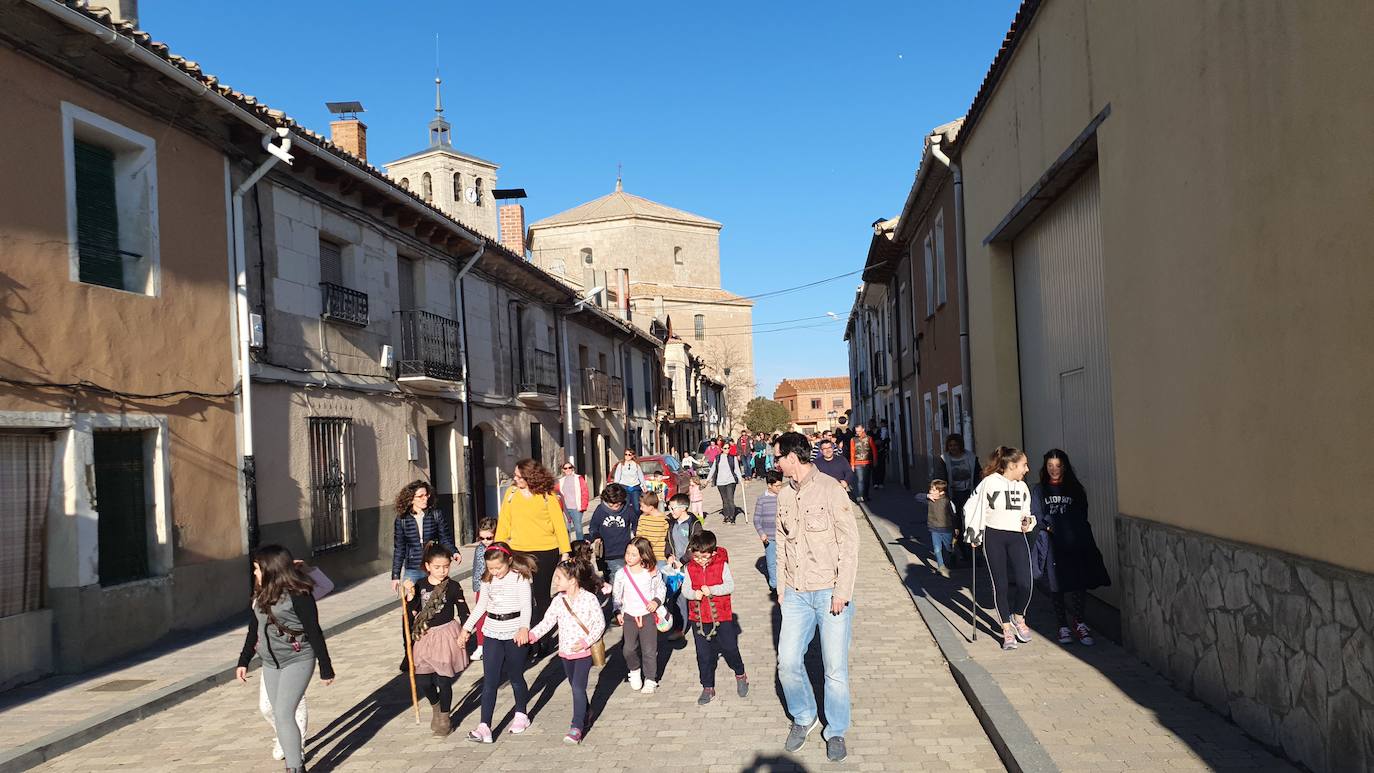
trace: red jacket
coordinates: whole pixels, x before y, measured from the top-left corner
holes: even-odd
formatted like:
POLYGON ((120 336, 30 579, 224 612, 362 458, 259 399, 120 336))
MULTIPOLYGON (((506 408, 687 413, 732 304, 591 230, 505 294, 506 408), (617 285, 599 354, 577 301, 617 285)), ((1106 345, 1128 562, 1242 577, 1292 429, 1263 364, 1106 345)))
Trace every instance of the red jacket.
MULTIPOLYGON (((718 547, 711 561, 704 567, 689 558, 686 567, 693 589, 699 589, 705 586, 720 585, 723 581, 724 569, 728 561, 728 551, 723 547, 718 547)), ((703 622, 707 624, 732 620, 731 595, 711 596, 711 603, 707 603, 703 611, 702 599, 689 600, 689 620, 695 622, 703 622)))
MULTIPOLYGON (((575 503, 574 509, 581 511, 587 510, 589 506, 589 491, 585 476, 579 474, 575 476, 578 480, 579 501, 575 503)), ((568 509, 568 504, 562 494, 562 476, 556 482, 556 489, 560 501, 565 509, 568 509)))

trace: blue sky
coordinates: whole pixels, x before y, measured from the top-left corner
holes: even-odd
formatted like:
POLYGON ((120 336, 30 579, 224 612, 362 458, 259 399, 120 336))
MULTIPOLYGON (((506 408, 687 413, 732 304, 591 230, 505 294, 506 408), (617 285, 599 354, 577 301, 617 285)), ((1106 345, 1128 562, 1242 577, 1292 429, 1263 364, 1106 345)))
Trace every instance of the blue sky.
MULTIPOLYGON (((328 2, 142 0, 141 26, 221 79, 327 134, 326 101, 359 100, 365 105, 370 159, 378 164, 424 147, 432 110, 436 31, 446 107, 457 148, 501 164, 499 186, 526 188, 527 218, 536 220, 612 191, 618 163, 623 163, 626 191, 720 220, 723 287, 745 296, 787 288, 861 269, 874 219, 897 215, 911 182, 925 133, 965 112, 1014 15, 1016 1, 851 3, 794 2, 596 3, 467 3, 415 0, 399 4, 350 0, 328 2)), ((757 302, 754 315, 757 390, 770 396, 779 379, 847 374, 842 322, 766 324, 834 312, 845 319, 860 278, 856 275, 757 302)))

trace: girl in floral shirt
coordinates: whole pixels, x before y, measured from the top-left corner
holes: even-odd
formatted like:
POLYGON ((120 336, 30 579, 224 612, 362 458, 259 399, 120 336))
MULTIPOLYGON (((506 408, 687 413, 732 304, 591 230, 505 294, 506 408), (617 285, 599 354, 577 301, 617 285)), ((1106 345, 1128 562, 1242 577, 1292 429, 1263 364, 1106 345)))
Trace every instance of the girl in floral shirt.
POLYGON ((601 639, 605 629, 605 620, 596 591, 600 585, 596 572, 586 560, 574 559, 560 562, 553 575, 554 597, 543 619, 528 632, 528 642, 533 643, 557 626, 559 655, 573 692, 573 716, 570 729, 563 741, 569 744, 579 744, 582 740, 588 702, 587 689, 592 660, 592 646, 601 639))

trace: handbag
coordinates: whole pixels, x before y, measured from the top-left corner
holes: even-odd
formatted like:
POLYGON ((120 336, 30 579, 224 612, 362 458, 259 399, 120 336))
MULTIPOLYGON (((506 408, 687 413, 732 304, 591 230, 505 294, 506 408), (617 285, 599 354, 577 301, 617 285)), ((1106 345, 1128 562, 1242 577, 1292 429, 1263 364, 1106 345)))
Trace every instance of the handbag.
POLYGON ((307 572, 313 583, 313 595, 317 602, 330 593, 335 587, 334 583, 325 574, 322 570, 315 566, 310 566, 307 572))
MULTIPOLYGON (((667 611, 664 604, 660 603, 654 613, 656 620, 656 629, 661 633, 666 632, 672 628, 672 618, 671 613, 667 611)), ((629 582, 639 596, 646 607, 649 605, 649 601, 639 588, 628 568, 623 570, 629 582)))
MULTIPOLYGON (((606 659, 606 652, 604 642, 604 632, 602 637, 591 645, 591 658, 594 666, 600 667, 605 665, 606 659)), ((584 634, 590 635, 590 631, 587 626, 583 623, 572 608, 565 595, 562 600, 569 613, 578 624, 584 632, 584 634)))

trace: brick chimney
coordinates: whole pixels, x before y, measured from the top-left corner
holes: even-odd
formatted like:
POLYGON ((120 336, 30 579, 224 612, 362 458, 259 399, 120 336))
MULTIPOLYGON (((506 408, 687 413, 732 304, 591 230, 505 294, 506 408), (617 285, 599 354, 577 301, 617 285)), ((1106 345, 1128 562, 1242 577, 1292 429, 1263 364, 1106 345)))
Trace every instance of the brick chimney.
POLYGON ((333 120, 330 124, 331 141, 346 151, 356 156, 365 163, 367 159, 366 125, 355 117, 333 120))
POLYGON ((96 0, 90 4, 92 9, 103 7, 110 12, 113 22, 118 23, 123 22, 138 27, 138 0, 96 0))
POLYGON ((519 256, 525 256, 525 212, 522 204, 516 203, 501 205, 498 210, 500 242, 504 247, 519 256))

